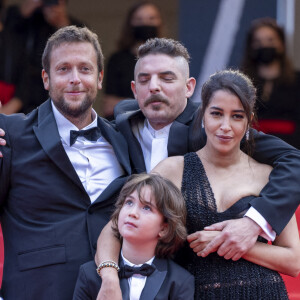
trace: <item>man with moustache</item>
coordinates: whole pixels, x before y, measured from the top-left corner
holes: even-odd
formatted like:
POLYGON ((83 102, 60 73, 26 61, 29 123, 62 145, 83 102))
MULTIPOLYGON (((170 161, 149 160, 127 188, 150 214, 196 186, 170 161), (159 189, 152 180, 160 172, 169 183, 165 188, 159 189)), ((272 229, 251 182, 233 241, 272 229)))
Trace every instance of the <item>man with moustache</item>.
MULTIPOLYGON (((205 142, 205 131, 197 132, 193 131, 193 121, 198 105, 187 100, 192 96, 196 84, 195 79, 189 76, 189 55, 187 49, 178 42, 170 39, 157 38, 146 41, 138 50, 138 59, 135 69, 135 80, 131 84, 136 100, 124 100, 115 107, 116 126, 128 141, 131 162, 135 172, 148 172, 156 166, 160 161, 169 156, 182 155, 191 151, 195 151, 204 146, 205 142)), ((271 240, 282 231, 299 204, 300 189, 297 180, 299 176, 300 158, 300 152, 277 138, 261 133, 254 132, 255 146, 253 158, 260 162, 271 164, 274 168, 271 174, 269 182, 263 190, 261 195, 249 210, 246 217, 236 220, 232 220, 216 224, 210 229, 219 230, 220 234, 206 246, 199 247, 197 252, 203 256, 215 251, 229 259, 237 260, 254 244, 259 234, 271 240)), ((114 238, 109 225, 102 231, 98 244, 98 249, 101 248, 101 252, 97 252, 96 261, 99 265, 103 261, 118 259, 119 251, 118 241, 114 238)), ((103 286, 97 299, 118 299, 120 293, 116 285, 116 272, 111 268, 101 269, 101 276, 108 284, 103 286)))
POLYGON ((0 191, 1 223, 3 231, 5 250, 4 270, 2 286, 3 299, 71 299, 75 285, 80 264, 93 259, 98 235, 109 219, 116 195, 131 171, 126 141, 120 133, 116 132, 109 122, 97 116, 92 107, 98 91, 102 87, 103 69, 103 55, 96 35, 86 28, 70 26, 59 30, 50 37, 44 51, 42 61, 43 67, 42 76, 45 89, 49 91, 50 98, 39 107, 26 116, 22 115, 0 116, 0 128, 4 128, 7 147, 1 147, 4 158, 0 160, 0 191))

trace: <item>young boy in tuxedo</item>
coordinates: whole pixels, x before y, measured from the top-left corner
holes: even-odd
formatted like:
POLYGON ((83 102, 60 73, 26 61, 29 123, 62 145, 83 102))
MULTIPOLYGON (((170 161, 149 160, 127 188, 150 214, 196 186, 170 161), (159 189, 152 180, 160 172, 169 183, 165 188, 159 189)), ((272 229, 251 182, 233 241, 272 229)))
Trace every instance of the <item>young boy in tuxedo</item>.
POLYGON ((119 273, 121 287, 123 299, 162 299, 185 300, 194 299, 194 278, 190 273, 168 258, 182 245, 186 238, 185 220, 186 216, 185 203, 179 190, 169 181, 155 174, 140 174, 132 176, 122 189, 116 205, 116 209, 112 216, 113 229, 115 233, 122 241, 122 249, 120 259, 120 268, 115 262, 109 261, 101 263, 97 269, 94 261, 83 264, 80 269, 74 293, 73 300, 96 299, 101 283, 101 278, 98 274, 102 268, 109 267, 115 268, 119 273))

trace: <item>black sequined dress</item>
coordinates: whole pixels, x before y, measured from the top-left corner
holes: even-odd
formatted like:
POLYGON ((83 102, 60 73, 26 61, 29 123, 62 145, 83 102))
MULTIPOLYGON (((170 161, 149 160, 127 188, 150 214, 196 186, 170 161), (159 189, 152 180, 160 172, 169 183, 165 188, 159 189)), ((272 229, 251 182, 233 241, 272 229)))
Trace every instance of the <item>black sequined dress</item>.
MULTIPOLYGON (((205 258, 200 258, 186 245, 178 254, 176 260, 191 272, 195 277, 195 299, 244 299, 278 299, 282 300, 288 298, 284 283, 279 273, 274 271, 242 259, 237 261, 227 260, 214 253, 205 258)), ((245 212, 249 207, 249 202, 254 196, 248 196, 242 198, 224 212, 217 212, 216 204, 212 190, 201 161, 196 153, 189 153, 184 156, 184 169, 182 183, 182 192, 186 201, 187 211, 187 224, 188 232, 191 233, 201 230, 206 226, 218 222, 230 219, 234 219, 242 217, 245 212)))

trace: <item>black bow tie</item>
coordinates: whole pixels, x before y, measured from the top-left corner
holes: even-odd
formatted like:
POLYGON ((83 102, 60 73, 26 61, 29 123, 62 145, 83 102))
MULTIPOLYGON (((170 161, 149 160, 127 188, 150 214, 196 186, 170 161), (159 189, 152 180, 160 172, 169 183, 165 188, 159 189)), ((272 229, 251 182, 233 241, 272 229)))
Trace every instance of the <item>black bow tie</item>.
POLYGON ((93 127, 93 128, 85 130, 80 130, 78 131, 74 130, 70 130, 70 146, 71 146, 75 143, 76 139, 80 136, 82 136, 91 141, 96 141, 101 137, 101 133, 99 128, 97 127, 93 127))
POLYGON ((132 274, 139 274, 145 276, 149 276, 155 271, 155 267, 153 265, 145 264, 141 265, 143 266, 137 267, 132 267, 128 265, 126 265, 120 268, 119 277, 122 278, 128 278, 132 276, 134 275, 132 274))

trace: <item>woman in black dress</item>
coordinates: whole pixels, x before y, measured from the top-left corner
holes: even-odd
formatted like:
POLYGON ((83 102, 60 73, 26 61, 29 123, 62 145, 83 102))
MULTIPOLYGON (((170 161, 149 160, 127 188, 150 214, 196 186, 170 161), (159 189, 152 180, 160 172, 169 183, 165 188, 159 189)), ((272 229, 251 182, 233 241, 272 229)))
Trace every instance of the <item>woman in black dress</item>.
POLYGON ((271 167, 257 162, 241 150, 241 140, 245 139, 245 151, 251 152, 252 133, 250 128, 256 96, 253 84, 246 76, 239 72, 230 70, 216 73, 204 84, 202 91, 202 107, 197 119, 197 124, 204 126, 207 137, 206 145, 195 153, 189 153, 184 156, 169 157, 152 170, 171 180, 182 192, 186 202, 187 214, 188 243, 178 255, 177 261, 195 276, 195 299, 289 299, 282 279, 278 272, 284 273, 296 277, 300 269, 299 238, 295 216, 291 220, 281 234, 277 237, 272 245, 262 238, 238 261, 228 260, 226 253, 223 258, 215 252, 205 257, 201 257, 201 249, 219 233, 205 230, 206 226, 226 220, 243 217, 245 212, 249 209, 251 201, 259 196, 260 192, 268 182, 271 167))

